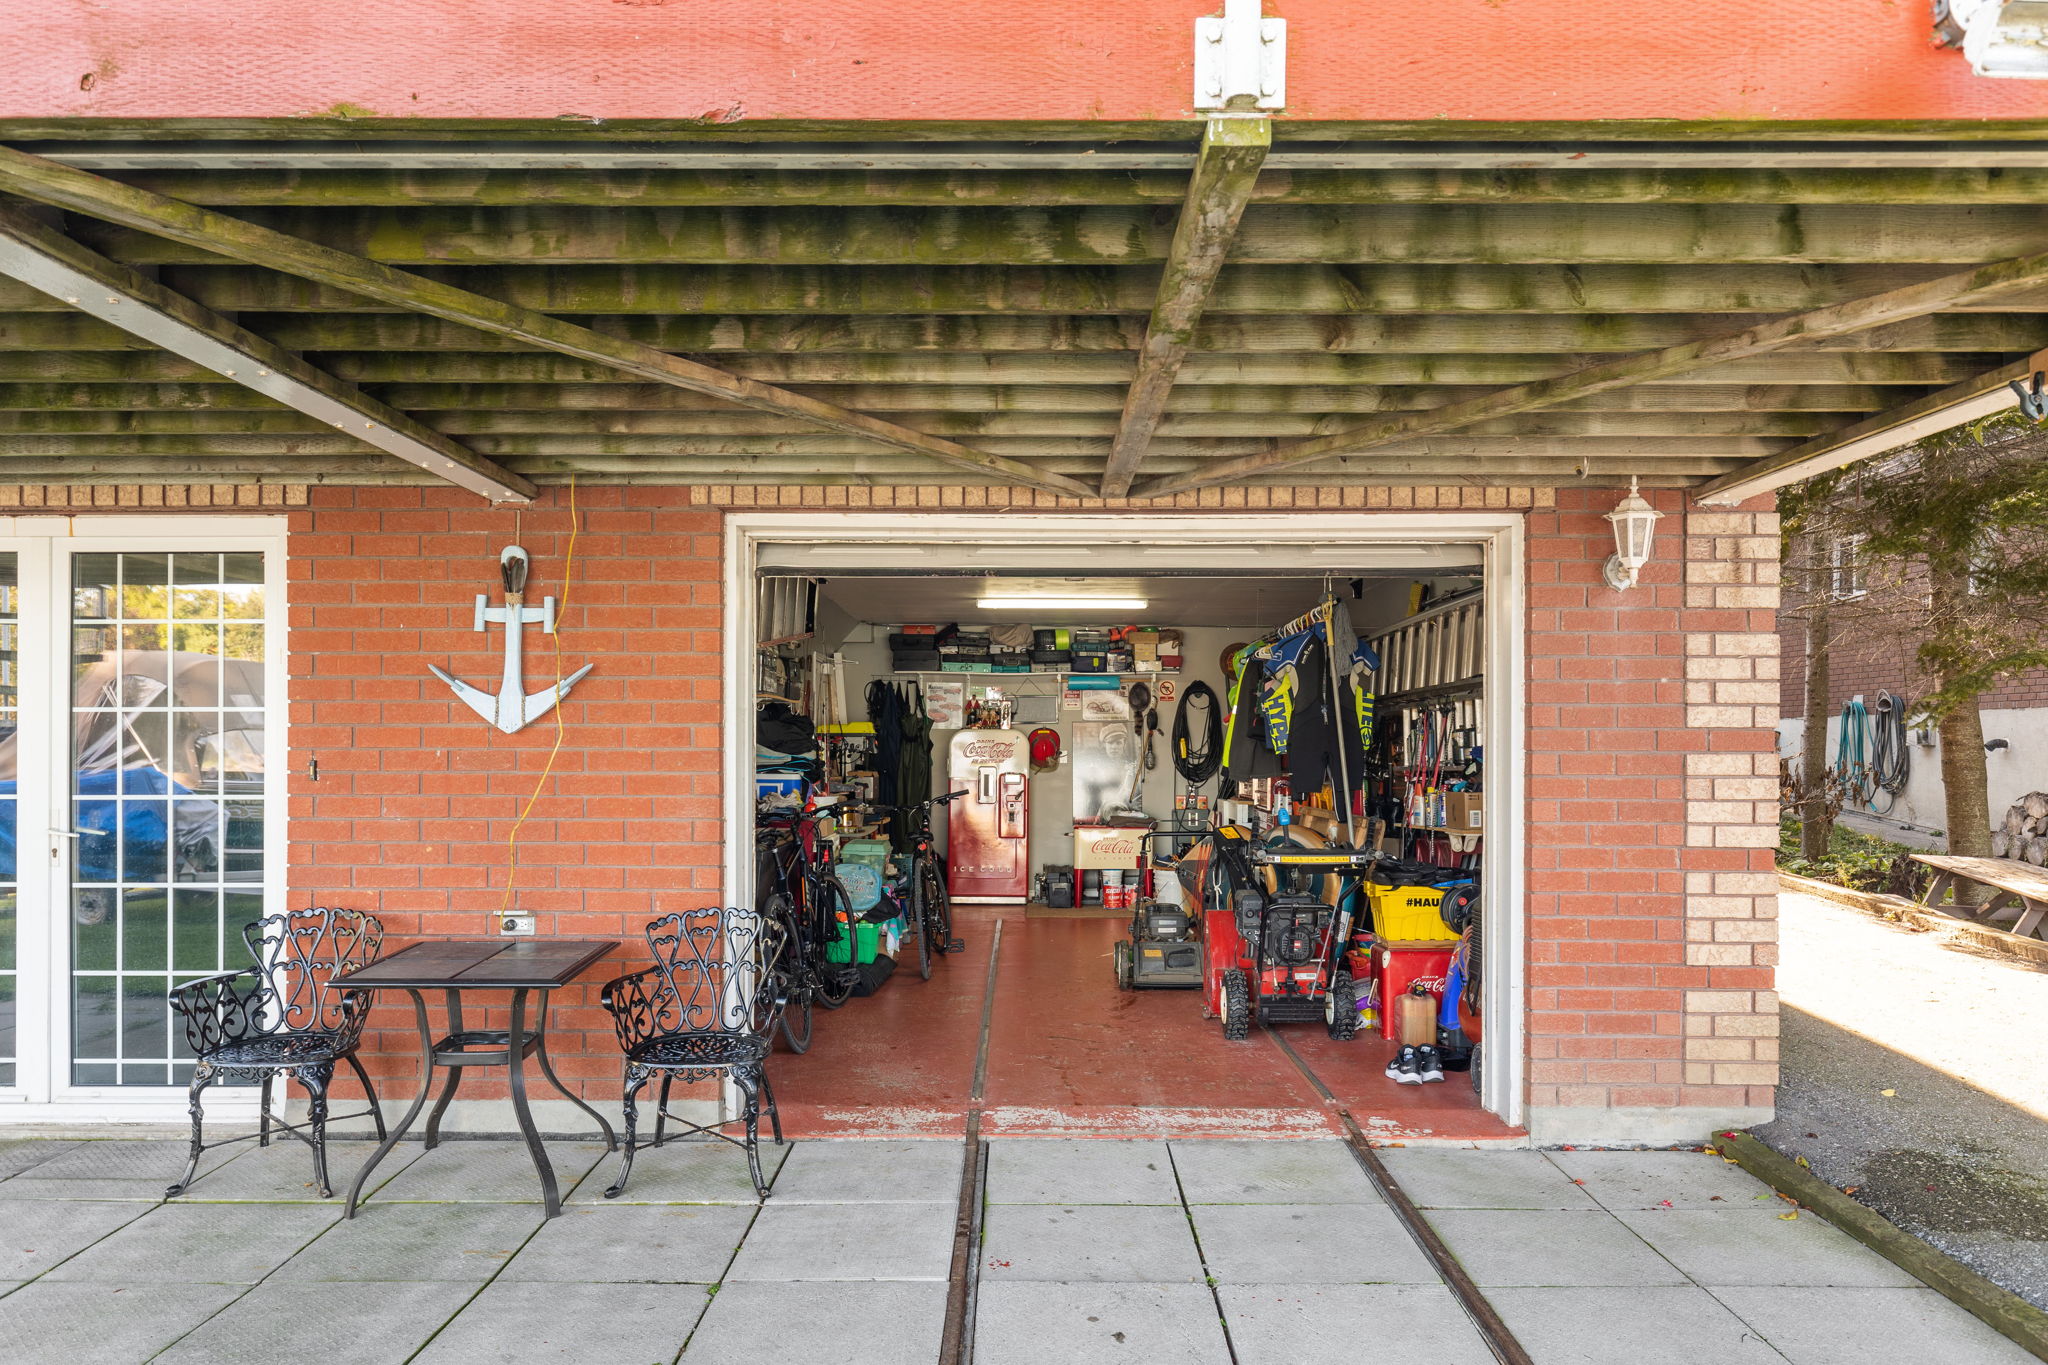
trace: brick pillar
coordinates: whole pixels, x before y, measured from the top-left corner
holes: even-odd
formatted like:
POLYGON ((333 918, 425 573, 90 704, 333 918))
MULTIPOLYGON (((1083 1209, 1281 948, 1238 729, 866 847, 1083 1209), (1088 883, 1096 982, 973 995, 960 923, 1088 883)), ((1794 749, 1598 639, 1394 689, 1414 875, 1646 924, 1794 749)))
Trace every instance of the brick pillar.
POLYGON ((1766 502, 1727 512, 1693 509, 1675 492, 1650 495, 1666 516, 1639 586, 1621 593, 1605 586, 1600 567, 1614 546, 1605 514, 1619 496, 1611 490, 1560 490, 1555 511, 1531 510, 1528 543, 1528 1128, 1542 1142, 1676 1142, 1769 1117, 1775 1079, 1774 913, 1777 519, 1766 502))

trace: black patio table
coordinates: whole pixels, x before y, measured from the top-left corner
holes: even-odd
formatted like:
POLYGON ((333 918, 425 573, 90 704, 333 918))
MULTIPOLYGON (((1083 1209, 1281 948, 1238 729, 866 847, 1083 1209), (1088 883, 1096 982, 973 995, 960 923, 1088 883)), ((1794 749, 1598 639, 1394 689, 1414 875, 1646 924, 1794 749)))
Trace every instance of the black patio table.
POLYGON ((617 1150, 616 1134, 605 1118, 562 1084, 552 1068, 545 1043, 549 991, 565 986, 620 945, 615 941, 573 940, 440 940, 417 943, 347 975, 348 987, 367 990, 402 989, 412 998, 422 1049, 421 1087, 411 1106, 357 1173, 347 1193, 344 1217, 353 1218, 366 1179, 411 1127, 432 1090, 435 1067, 449 1068, 449 1076, 427 1122, 425 1145, 430 1150, 438 1144, 440 1121, 458 1088, 464 1068, 475 1066, 506 1066, 515 1118, 541 1180, 548 1218, 561 1211, 557 1181, 528 1107, 523 1058, 534 1055, 546 1080, 600 1125, 610 1150, 617 1150), (462 1020, 462 994, 466 991, 510 991, 509 1030, 465 1030, 462 1020), (444 991, 450 1032, 436 1041, 430 1028, 423 991, 444 991), (527 996, 540 992, 536 1027, 527 1029, 527 996))

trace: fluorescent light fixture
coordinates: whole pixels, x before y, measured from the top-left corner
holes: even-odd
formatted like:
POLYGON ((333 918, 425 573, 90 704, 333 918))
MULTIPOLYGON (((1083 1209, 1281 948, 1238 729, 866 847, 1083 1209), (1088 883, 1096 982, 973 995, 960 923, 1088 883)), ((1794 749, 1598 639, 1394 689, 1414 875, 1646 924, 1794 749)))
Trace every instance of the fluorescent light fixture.
POLYGON ((1148 599, 1133 597, 1032 596, 991 596, 981 597, 976 604, 981 608, 1003 610, 1117 610, 1140 611, 1148 607, 1148 599))

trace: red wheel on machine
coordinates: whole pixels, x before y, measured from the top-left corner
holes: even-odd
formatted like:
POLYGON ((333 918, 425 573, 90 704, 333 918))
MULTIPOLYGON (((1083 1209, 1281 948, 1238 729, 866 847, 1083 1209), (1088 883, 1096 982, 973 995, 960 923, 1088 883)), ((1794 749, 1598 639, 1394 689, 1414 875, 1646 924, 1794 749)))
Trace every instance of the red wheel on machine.
POLYGON ((1224 1004, 1224 1037, 1229 1040, 1243 1040, 1247 1038, 1251 1021, 1251 1003, 1248 982, 1243 969, 1231 968, 1223 972, 1222 981, 1224 1004))

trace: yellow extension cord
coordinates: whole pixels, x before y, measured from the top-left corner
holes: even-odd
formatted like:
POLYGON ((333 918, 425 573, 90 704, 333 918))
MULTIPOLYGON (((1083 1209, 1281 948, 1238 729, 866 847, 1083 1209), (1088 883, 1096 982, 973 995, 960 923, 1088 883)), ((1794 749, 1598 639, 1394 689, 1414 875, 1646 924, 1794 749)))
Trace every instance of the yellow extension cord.
MULTIPOLYGON (((542 772, 507 836, 508 866, 507 883, 498 918, 510 911, 518 870, 518 839, 531 811, 542 795, 550 778, 565 735, 566 724, 559 698, 553 710, 556 717, 556 735, 542 772)), ((569 482, 569 499, 571 518, 570 536, 565 555, 564 574, 554 631, 554 646, 557 688, 563 678, 561 637, 572 585, 576 543, 580 528, 580 518, 577 506, 576 479, 572 472, 569 482)))

